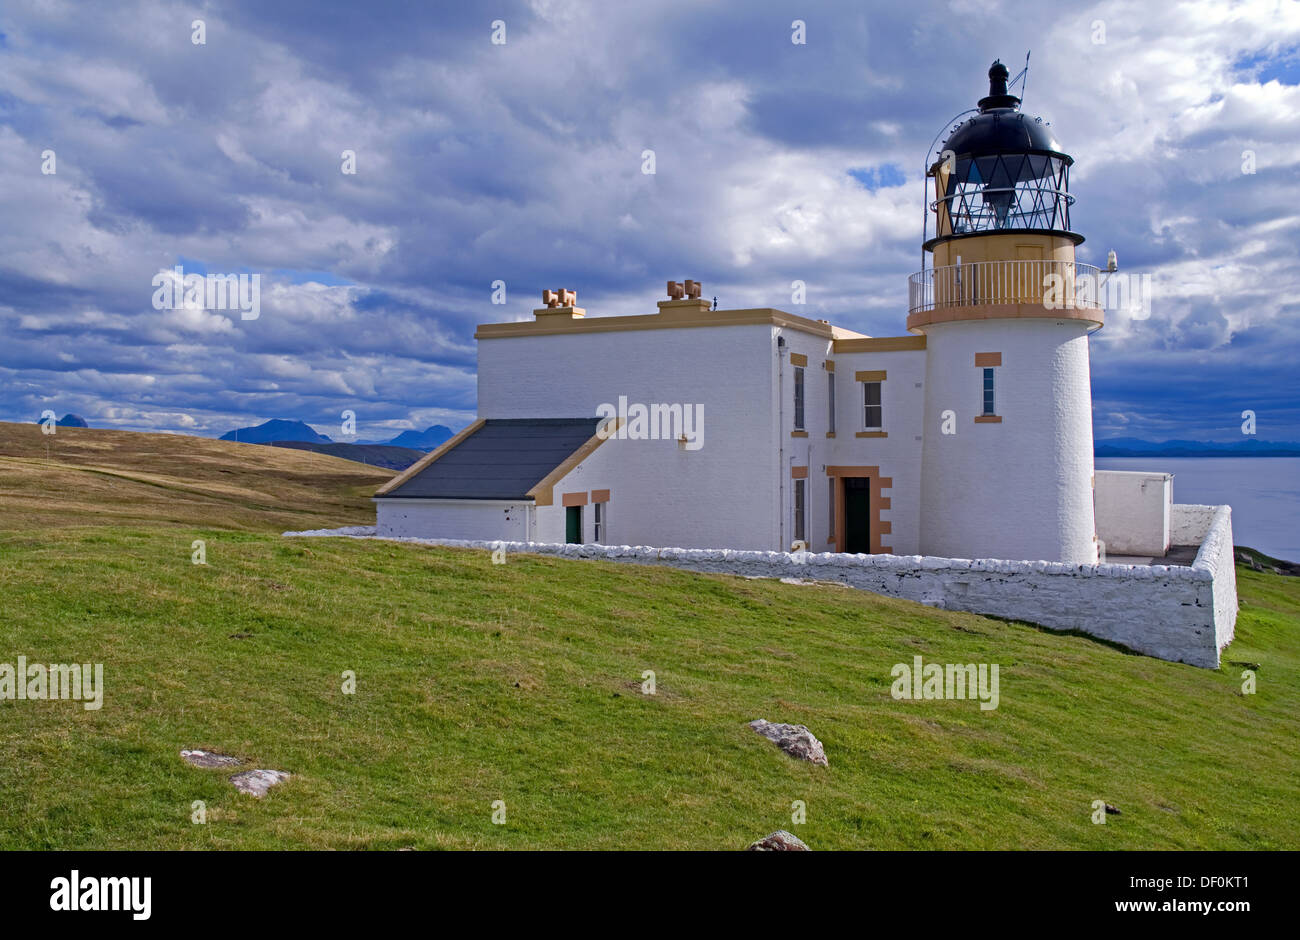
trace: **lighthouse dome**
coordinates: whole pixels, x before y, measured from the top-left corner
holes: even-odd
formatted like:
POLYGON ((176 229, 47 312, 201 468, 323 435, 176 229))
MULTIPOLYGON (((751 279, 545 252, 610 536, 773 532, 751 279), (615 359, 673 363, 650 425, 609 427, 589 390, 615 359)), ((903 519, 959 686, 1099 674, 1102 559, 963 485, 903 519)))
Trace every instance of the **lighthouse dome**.
POLYGON ((1035 152, 1057 154, 1070 164, 1074 160, 1064 152, 1052 133, 1051 128, 1039 117, 1030 116, 1012 108, 1000 108, 981 112, 957 128, 943 145, 943 150, 950 150, 957 156, 980 156, 1004 153, 1022 153, 1035 152))
POLYGON ((1007 92, 1008 69, 998 60, 989 70, 990 93, 979 101, 979 113, 957 126, 942 145, 942 150, 929 175, 936 177, 936 201, 930 206, 938 214, 938 238, 926 244, 928 249, 941 239, 1003 231, 1024 231, 1065 235, 1078 244, 1083 238, 1070 232, 1069 210, 1074 201, 1068 191, 1068 172, 1074 158, 1064 152, 1046 121, 1020 112, 1021 99, 1007 92))

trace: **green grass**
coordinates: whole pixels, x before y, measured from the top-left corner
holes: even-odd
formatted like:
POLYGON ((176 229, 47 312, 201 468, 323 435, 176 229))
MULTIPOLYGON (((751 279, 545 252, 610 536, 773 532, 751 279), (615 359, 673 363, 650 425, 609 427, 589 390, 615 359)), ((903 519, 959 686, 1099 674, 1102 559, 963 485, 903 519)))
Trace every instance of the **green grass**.
MULTIPOLYGON (((104 662, 107 688, 100 712, 70 701, 0 702, 0 848, 739 848, 779 827, 793 830, 814 848, 1294 848, 1300 845, 1300 580, 1237 568, 1244 606, 1226 659, 1260 664, 1257 695, 1242 695, 1239 665, 1212 671, 1132 655, 1093 640, 852 591, 613 564, 520 555, 493 566, 487 553, 336 539, 282 539, 276 519, 312 511, 304 505, 242 510, 235 525, 201 517, 122 522, 122 507, 107 503, 58 528, 10 526, 5 499, 21 502, 29 484, 0 477, 0 570, 4 585, 2 662, 104 662), (982 712, 975 701, 894 701, 890 667, 920 654, 927 662, 1000 663, 1000 707, 982 712), (234 791, 223 772, 190 768, 177 753, 191 747, 219 750, 295 775, 260 801, 234 791), (829 768, 794 761, 745 726, 757 717, 807 724, 826 746, 829 768), (1121 807, 1103 826, 1090 822, 1096 798, 1121 807), (205 538, 208 565, 190 564, 190 543, 205 538), (658 695, 640 694, 642 671, 656 672, 658 695), (207 802, 207 825, 189 822, 193 800, 207 802), (791 825, 790 805, 806 801, 807 824, 791 825), (343 670, 357 673, 356 695, 341 693, 343 670), (507 825, 490 821, 495 800, 506 801, 507 825)), ((364 522, 366 508, 326 492, 328 525, 364 522)), ((215 465, 175 473, 200 488, 215 465)))

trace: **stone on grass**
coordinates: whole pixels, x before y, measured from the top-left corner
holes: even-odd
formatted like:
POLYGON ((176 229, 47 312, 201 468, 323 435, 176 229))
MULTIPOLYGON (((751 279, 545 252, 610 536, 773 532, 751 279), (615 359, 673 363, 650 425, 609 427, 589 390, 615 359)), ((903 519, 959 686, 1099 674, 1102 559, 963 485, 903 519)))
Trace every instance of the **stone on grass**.
POLYGON ((748 846, 747 851, 810 851, 809 847, 796 836, 785 830, 778 830, 748 846))
POLYGON ((791 756, 823 766, 829 765, 821 742, 804 725, 780 724, 770 723, 761 718, 748 723, 750 727, 761 735, 771 740, 791 756))
POLYGON ((240 791, 259 798, 265 796, 270 787, 278 784, 290 777, 289 773, 277 770, 255 769, 233 775, 228 779, 240 791))
POLYGON ((192 750, 182 749, 179 754, 183 759, 194 766, 206 769, 237 766, 243 762, 238 758, 228 755, 196 749, 192 750))

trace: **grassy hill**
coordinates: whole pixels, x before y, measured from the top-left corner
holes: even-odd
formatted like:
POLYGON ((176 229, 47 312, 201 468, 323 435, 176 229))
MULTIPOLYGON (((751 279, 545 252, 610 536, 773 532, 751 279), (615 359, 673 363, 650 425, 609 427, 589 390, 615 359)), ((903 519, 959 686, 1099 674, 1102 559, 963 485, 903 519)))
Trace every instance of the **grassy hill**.
POLYGON ((331 524, 338 518, 374 520, 370 496, 393 472, 311 452, 187 436, 59 427, 55 435, 42 434, 38 425, 0 422, 0 527, 16 531, 83 525, 196 523, 262 531, 306 528, 331 524))
POLYGON ((486 553, 348 540, 280 538, 281 529, 372 522, 367 495, 388 473, 308 452, 188 438, 63 429, 48 443, 29 425, 0 425, 0 561, 5 597, 2 662, 104 662, 107 691, 99 712, 65 701, 0 701, 0 848, 738 848, 779 827, 793 830, 814 848, 1294 848, 1300 845, 1300 580, 1238 568, 1243 607, 1229 659, 1259 664, 1257 695, 1242 695, 1239 665, 1208 671, 1128 654, 1093 640, 852 591, 525 555, 494 566, 486 553), (1000 708, 985 712, 972 701, 893 701, 890 668, 919 654, 928 662, 1000 663, 1000 708), (261 801, 235 792, 221 772, 192 769, 176 753, 194 747, 224 751, 295 776, 261 801), (793 761, 744 725, 756 717, 807 724, 827 746, 827 769, 793 761), (1122 809, 1102 826, 1089 821, 1096 798, 1122 809), (207 541, 207 566, 191 565, 192 540, 207 541), (643 670, 656 672, 658 695, 640 694, 643 670), (206 801, 207 825, 190 823, 192 801, 206 801), (807 803, 807 823, 791 825, 794 800, 807 803), (492 824, 493 801, 505 800, 507 824, 492 824), (341 693, 343 671, 356 672, 356 695, 341 693))

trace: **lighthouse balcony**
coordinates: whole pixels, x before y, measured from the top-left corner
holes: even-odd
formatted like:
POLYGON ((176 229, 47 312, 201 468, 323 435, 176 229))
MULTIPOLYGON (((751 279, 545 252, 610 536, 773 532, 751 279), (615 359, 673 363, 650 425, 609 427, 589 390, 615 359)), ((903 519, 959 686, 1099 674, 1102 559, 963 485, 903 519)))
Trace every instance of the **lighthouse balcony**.
POLYGON ((1072 261, 1038 260, 1004 260, 975 262, 929 268, 909 277, 909 329, 944 320, 1004 316, 1051 316, 1058 310, 1061 317, 1101 321, 1106 273, 1094 266, 1072 261))

